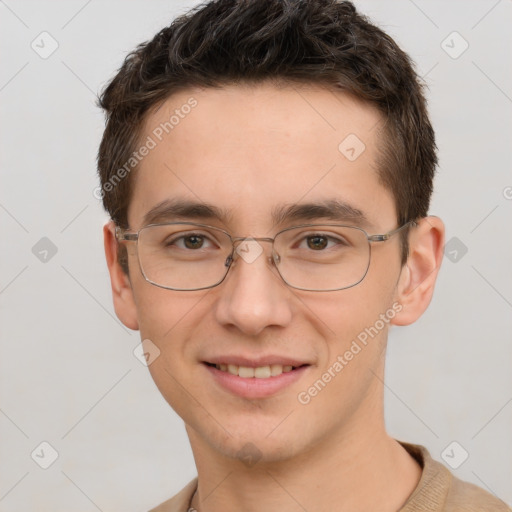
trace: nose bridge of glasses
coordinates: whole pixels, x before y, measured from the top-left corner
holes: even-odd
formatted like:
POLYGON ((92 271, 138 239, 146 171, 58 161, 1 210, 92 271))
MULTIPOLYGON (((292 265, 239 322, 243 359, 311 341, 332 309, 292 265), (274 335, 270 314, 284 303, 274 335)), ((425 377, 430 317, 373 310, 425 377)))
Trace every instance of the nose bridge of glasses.
POLYGON ((247 263, 251 263, 257 259, 265 250, 260 244, 259 242, 266 242, 272 244, 272 253, 267 259, 270 264, 275 264, 280 262, 280 258, 279 254, 275 252, 274 243, 274 239, 267 237, 253 237, 250 236, 246 237, 232 237, 233 253, 233 257, 230 256, 226 262, 226 264, 230 264, 234 260, 234 256, 237 255, 243 259, 247 263))
POLYGON ((245 237, 232 237, 232 239, 233 245, 238 244, 245 241, 254 241, 258 242, 260 241, 272 243, 274 242, 274 238, 264 237, 256 237, 249 236, 245 237))

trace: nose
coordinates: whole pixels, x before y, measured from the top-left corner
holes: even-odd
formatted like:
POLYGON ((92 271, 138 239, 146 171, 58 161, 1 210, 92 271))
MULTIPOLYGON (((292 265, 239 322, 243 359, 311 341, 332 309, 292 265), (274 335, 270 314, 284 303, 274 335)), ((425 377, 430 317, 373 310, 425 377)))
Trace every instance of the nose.
POLYGON ((264 329, 272 326, 284 327, 290 324, 292 317, 291 300, 291 292, 276 271, 272 258, 267 255, 271 252, 267 244, 260 244, 254 240, 248 242, 243 241, 236 249, 231 267, 223 283, 217 288, 219 296, 215 309, 215 315, 218 322, 225 327, 235 327, 241 332, 247 335, 255 336, 261 333, 264 329))

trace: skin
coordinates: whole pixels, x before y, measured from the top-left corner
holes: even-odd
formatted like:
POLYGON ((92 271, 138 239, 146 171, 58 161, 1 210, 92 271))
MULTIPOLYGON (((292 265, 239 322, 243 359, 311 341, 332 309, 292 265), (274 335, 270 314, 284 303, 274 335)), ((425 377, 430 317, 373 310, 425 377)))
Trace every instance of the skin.
MULTIPOLYGON (((116 314, 127 327, 140 330, 141 339, 150 339, 162 353, 148 368, 165 399, 185 422, 198 471, 198 491, 191 504, 201 512, 213 512, 238 509, 253 512, 280 510, 396 511, 403 505, 420 480, 421 468, 385 430, 383 408, 384 356, 388 332, 387 325, 308 405, 301 405, 296 398, 324 373, 360 333, 396 302, 403 308, 388 324, 407 325, 418 319, 429 305, 443 255, 444 225, 438 217, 426 217, 411 231, 409 259, 401 268, 399 239, 396 235, 386 242, 373 244, 369 272, 359 285, 338 292, 306 292, 287 287, 264 256, 249 264, 238 258, 222 284, 209 290, 181 292, 161 289, 145 281, 138 268, 135 243, 128 243, 130 275, 126 277, 117 262, 117 246, 111 221, 104 228, 105 248, 116 314), (201 362, 221 353, 254 356, 271 353, 286 354, 312 363, 297 382, 269 398, 248 401, 217 386, 201 362), (242 463, 239 451, 248 443, 252 443, 262 456, 252 467, 242 463)), ((392 193, 381 185, 376 172, 379 112, 342 92, 328 90, 319 86, 260 84, 227 86, 220 89, 191 89, 173 95, 147 118, 141 141, 193 95, 199 104, 141 161, 128 214, 131 231, 140 230, 145 212, 165 198, 182 198, 210 203, 232 211, 224 222, 206 221, 239 236, 268 237, 280 230, 271 223, 270 211, 277 204, 339 198, 362 210, 371 223, 369 234, 381 234, 396 228, 396 211, 392 193), (356 133, 367 149, 352 163, 337 148, 349 133, 356 133)), ((268 244, 263 244, 266 256, 270 255, 268 244)))

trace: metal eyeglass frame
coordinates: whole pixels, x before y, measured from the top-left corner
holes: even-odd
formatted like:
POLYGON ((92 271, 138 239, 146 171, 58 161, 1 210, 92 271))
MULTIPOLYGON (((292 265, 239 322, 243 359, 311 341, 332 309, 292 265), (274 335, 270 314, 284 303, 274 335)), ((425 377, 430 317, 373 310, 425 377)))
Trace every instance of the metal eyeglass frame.
POLYGON ((225 279, 231 267, 236 249, 235 243, 247 240, 272 243, 272 256, 268 258, 270 263, 274 265, 281 279, 286 285, 298 290, 319 292, 338 291, 354 287, 364 280, 368 272, 371 260, 371 242, 384 242, 390 239, 394 235, 410 225, 417 225, 417 221, 411 220, 388 232, 381 234, 368 235, 366 231, 360 227, 340 224, 306 224, 288 227, 275 234, 274 238, 264 237, 236 237, 221 228, 204 224, 189 222, 173 222, 145 225, 136 232, 129 233, 129 229, 124 229, 118 226, 115 229, 115 237, 118 241, 137 242, 137 253, 141 274, 148 283, 161 288, 177 291, 196 291, 213 288, 221 284, 225 279), (339 288, 324 290, 318 290, 293 286, 281 275, 278 266, 280 259, 279 255, 274 251, 274 241, 280 234, 293 229, 302 228, 312 228, 314 227, 342 227, 356 229, 362 232, 366 236, 369 246, 368 264, 364 273, 360 280, 353 284, 339 288), (226 271, 224 275, 219 281, 212 285, 198 288, 188 289, 174 288, 162 285, 150 280, 145 274, 141 264, 138 249, 138 243, 140 232, 146 228, 157 226, 176 225, 179 224, 211 229, 224 233, 231 240, 232 246, 232 251, 225 261, 226 271))

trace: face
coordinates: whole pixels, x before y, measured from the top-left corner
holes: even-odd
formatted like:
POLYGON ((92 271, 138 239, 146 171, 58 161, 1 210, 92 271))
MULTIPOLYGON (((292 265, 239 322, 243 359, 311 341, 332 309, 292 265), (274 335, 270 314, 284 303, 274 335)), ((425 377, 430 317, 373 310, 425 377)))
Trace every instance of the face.
MULTIPOLYGON (((161 352, 148 368, 165 399, 185 421, 190 435, 220 457, 239 457, 251 442, 265 461, 284 460, 359 428, 365 430, 381 406, 380 384, 372 372, 380 372, 390 316, 401 271, 399 238, 395 236, 385 243, 373 243, 368 274, 358 285, 341 291, 315 292, 292 289, 283 282, 269 260, 271 244, 262 242, 263 253, 250 263, 238 257, 223 282, 215 288, 196 291, 173 291, 157 287, 145 281, 137 265, 136 243, 128 243, 131 304, 120 315, 127 325, 140 328, 142 340, 149 339, 161 352), (225 374, 207 364, 237 362, 245 362, 248 367, 285 363, 302 367, 275 377, 251 380, 225 374), (271 379, 283 381, 277 386, 267 384, 271 379)), ((240 237, 273 237, 278 231, 302 223, 335 223, 331 218, 286 219, 277 225, 271 213, 278 208, 298 204, 342 201, 364 213, 366 225, 355 219, 340 219, 336 222, 364 227, 369 234, 382 234, 396 228, 396 212, 391 192, 380 184, 376 172, 379 112, 343 93, 312 86, 235 86, 219 89, 191 89, 172 96, 147 118, 143 140, 150 136, 158 143, 142 160, 134 181, 134 193, 128 213, 131 232, 143 228, 146 213, 167 199, 211 204, 227 214, 222 218, 167 216, 168 221, 190 221, 216 226, 240 237), (180 120, 158 140, 153 131, 167 121, 177 108, 181 113, 180 120), (340 143, 352 133, 366 146, 357 145, 353 153, 340 143), (194 108, 180 108, 195 102, 194 108)))

